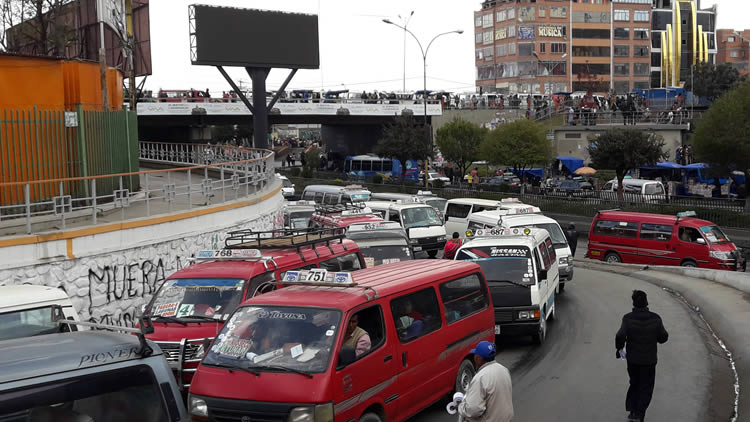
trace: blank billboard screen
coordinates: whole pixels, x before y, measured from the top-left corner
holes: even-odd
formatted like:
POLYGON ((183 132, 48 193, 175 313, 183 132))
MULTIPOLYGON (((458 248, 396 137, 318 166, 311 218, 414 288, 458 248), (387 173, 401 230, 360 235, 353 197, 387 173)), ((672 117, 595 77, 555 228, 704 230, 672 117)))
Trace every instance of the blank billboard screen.
POLYGON ((297 14, 269 11, 199 5, 191 5, 190 9, 191 23, 191 62, 196 65, 211 65, 315 69, 319 68, 319 48, 318 19, 316 15, 297 14))

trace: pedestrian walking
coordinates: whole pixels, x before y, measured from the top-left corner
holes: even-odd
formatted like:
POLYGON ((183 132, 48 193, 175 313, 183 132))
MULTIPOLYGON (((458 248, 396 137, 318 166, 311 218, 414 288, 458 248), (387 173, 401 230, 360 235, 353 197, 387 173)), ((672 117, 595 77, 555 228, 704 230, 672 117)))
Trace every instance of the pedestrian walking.
POLYGON ((629 412, 628 419, 640 422, 645 421, 645 414, 652 398, 655 382, 655 372, 657 361, 657 343, 662 344, 668 341, 668 334, 659 315, 649 311, 647 295, 644 291, 634 290, 632 295, 633 311, 623 316, 621 326, 615 337, 616 359, 627 359, 627 366, 630 382, 626 397, 626 411, 629 412))
POLYGON ((570 223, 567 229, 564 233, 568 244, 571 250, 571 256, 575 257, 575 253, 577 245, 578 239, 578 234, 573 223, 570 223))
POLYGON ((464 398, 457 407, 461 422, 510 422, 514 414, 512 400, 512 382, 508 369, 499 363, 495 361, 496 351, 495 344, 488 341, 480 341, 472 351, 474 365, 477 371, 469 384, 464 398))
POLYGON ((452 235, 452 239, 448 240, 445 245, 444 249, 443 258, 446 259, 454 259, 457 251, 462 244, 459 233, 455 231, 452 235))

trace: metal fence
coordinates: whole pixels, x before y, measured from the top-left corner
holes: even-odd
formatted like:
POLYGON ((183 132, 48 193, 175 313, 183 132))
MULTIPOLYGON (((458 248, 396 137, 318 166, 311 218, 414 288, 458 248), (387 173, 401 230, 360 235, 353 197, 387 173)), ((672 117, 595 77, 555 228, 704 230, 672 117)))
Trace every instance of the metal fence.
MULTIPOLYGON (((632 200, 618 201, 615 196, 607 195, 603 197, 595 196, 584 197, 580 196, 562 197, 544 194, 537 189, 525 194, 509 192, 502 192, 485 190, 480 187, 470 188, 466 185, 458 187, 438 188, 429 189, 435 194, 446 199, 467 197, 497 200, 510 197, 519 198, 522 202, 539 207, 545 212, 593 217, 599 210, 612 209, 673 215, 683 211, 695 211, 699 217, 725 227, 742 228, 750 227, 750 213, 744 212, 744 201, 711 198, 671 197, 666 201, 656 201, 632 200)), ((400 192, 414 194, 425 187, 413 184, 407 185, 361 183, 373 192, 400 192)), ((324 179, 310 179, 293 177, 292 180, 299 194, 305 186, 312 184, 322 184, 345 185, 352 182, 347 181, 324 179)))
POLYGON ((12 188, 23 192, 23 204, 0 205, 0 236, 35 233, 68 228, 75 225, 92 225, 145 217, 201 207, 251 196, 259 192, 275 180, 273 152, 266 150, 234 148, 234 152, 223 155, 224 161, 205 164, 201 161, 191 162, 196 157, 188 153, 211 147, 204 145, 195 145, 193 149, 175 149, 168 144, 148 143, 141 146, 139 157, 144 162, 159 163, 172 167, 176 165, 190 165, 182 167, 84 177, 62 178, 22 182, 0 183, 0 193, 12 188), (51 197, 42 199, 33 199, 30 193, 35 189, 42 189, 53 193, 51 197), (138 190, 130 189, 127 180, 137 180, 138 190), (115 186, 115 190, 103 192, 101 188, 102 184, 115 186), (183 155, 172 155, 171 151, 176 153, 183 150, 183 155), (233 161, 229 157, 242 158, 233 161))
MULTIPOLYGON (((49 200, 59 194, 59 188, 45 183, 30 183, 28 192, 24 191, 23 183, 56 179, 69 179, 107 174, 134 172, 138 170, 137 149, 137 120, 134 112, 120 111, 85 111, 79 105, 75 112, 60 110, 40 110, 35 107, 29 110, 5 110, 0 113, 0 183, 4 185, 0 193, 0 206, 26 204, 26 195, 33 201, 49 200)), ((87 196, 86 185, 72 180, 65 180, 63 189, 73 197, 87 196)), ((108 180, 100 182, 99 192, 111 192, 119 187, 117 183, 108 180)), ((125 179, 124 184, 133 191, 138 189, 138 177, 125 179)))

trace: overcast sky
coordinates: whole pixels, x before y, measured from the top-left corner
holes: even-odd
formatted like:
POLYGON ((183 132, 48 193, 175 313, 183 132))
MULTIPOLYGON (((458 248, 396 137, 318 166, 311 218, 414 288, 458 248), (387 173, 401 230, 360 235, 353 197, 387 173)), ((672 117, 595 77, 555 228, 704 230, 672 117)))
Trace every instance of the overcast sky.
MULTIPOLYGON (((213 97, 230 88, 215 68, 208 66, 191 66, 189 57, 187 5, 195 3, 315 14, 319 16, 320 70, 300 70, 287 89, 318 89, 332 90, 346 88, 354 91, 401 90, 403 83, 403 31, 382 21, 385 17, 398 22, 398 15, 405 17, 414 12, 408 27, 425 46, 433 36, 439 33, 459 29, 466 31, 462 35, 450 34, 442 37, 431 46, 427 60, 428 90, 441 89, 454 92, 474 91, 475 70, 473 56, 474 43, 473 12, 480 8, 481 1, 469 0, 188 0, 150 0, 150 11, 153 75, 146 81, 146 88, 155 92, 159 89, 210 88, 213 97)), ((718 28, 742 29, 750 26, 746 21, 750 13, 750 0, 703 0, 700 6, 705 8, 718 3, 718 28)), ((408 35, 406 46, 406 89, 412 91, 422 89, 422 57, 416 42, 408 35)), ((289 70, 278 69, 271 72, 268 82, 269 90, 280 86, 289 70)), ((242 69, 232 69, 228 71, 235 80, 249 84, 249 77, 242 69)), ((237 40, 238 47, 250 40, 237 40)))

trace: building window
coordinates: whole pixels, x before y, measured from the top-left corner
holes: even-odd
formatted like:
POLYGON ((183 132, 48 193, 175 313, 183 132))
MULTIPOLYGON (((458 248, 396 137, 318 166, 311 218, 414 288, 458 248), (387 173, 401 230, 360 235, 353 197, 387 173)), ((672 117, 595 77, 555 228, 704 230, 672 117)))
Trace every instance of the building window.
POLYGON ((502 10, 497 12, 496 17, 497 22, 501 22, 507 19, 507 12, 506 10, 502 10))
POLYGON ((475 19, 475 25, 476 27, 480 27, 482 24, 482 16, 476 16, 475 19))
POLYGON ((730 57, 735 58, 739 57, 739 52, 735 50, 736 51, 731 51, 730 53, 730 57))
POLYGON ((499 57, 506 56, 507 54, 507 44, 502 44, 497 46, 497 56, 499 57))
POLYGON ((567 16, 567 8, 565 7, 550 7, 550 14, 549 14, 551 18, 566 18, 567 16))
POLYGON ((652 48, 656 49, 657 48, 661 48, 661 36, 659 36, 658 34, 652 38, 651 44, 652 48))
POLYGON ((545 42, 544 44, 543 42, 538 44, 539 46, 539 51, 540 53, 544 53, 546 52, 545 49, 545 42))
POLYGON ((633 74, 636 76, 647 76, 649 73, 649 63, 634 63, 633 66, 633 74))
POLYGON ((634 82, 634 89, 649 89, 649 82, 636 82, 638 81, 634 82))
POLYGON ((483 33, 483 44, 487 45, 488 44, 492 44, 494 41, 494 33, 491 31, 486 31, 484 32, 483 33))
POLYGON ((484 55, 483 50, 482 48, 478 48, 477 50, 476 48, 476 60, 482 60, 484 59, 484 55))
POLYGON ((482 43, 483 39, 483 33, 481 32, 477 32, 475 35, 475 43, 479 44, 482 43))
POLYGON ((629 28, 616 27, 614 30, 614 39, 630 39, 629 32, 629 28))
POLYGON ((651 66, 654 67, 661 67, 662 65, 662 58, 661 53, 652 53, 651 56, 651 66))
POLYGON ((637 22, 648 22, 650 18, 649 15, 649 11, 645 10, 637 10, 635 11, 634 12, 634 21, 637 22))
POLYGON ((565 43, 551 43, 550 51, 553 53, 566 53, 567 49, 567 44, 565 43))
POLYGON ((627 81, 615 81, 614 86, 614 87, 616 94, 625 94, 629 92, 629 82, 627 81))
POLYGON ((610 39, 610 31, 607 29, 592 29, 576 28, 572 28, 572 38, 589 39, 610 39))
POLYGON ((729 36, 727 39, 727 41, 731 43, 735 42, 735 37, 733 36, 729 36))
POLYGON ((514 25, 512 25, 508 27, 507 36, 510 37, 515 37, 516 35, 516 26, 514 25))
POLYGON ((520 7, 518 10, 518 16, 521 21, 526 22, 534 21, 535 19, 535 6, 529 6, 527 7, 520 7))
POLYGON ((539 6, 538 9, 538 15, 541 19, 542 18, 546 17, 546 12, 545 7, 541 6, 539 6))
POLYGON ((573 57, 610 57, 610 47, 597 47, 577 46, 573 46, 573 57))
POLYGON ((636 57, 648 57, 649 53, 649 50, 647 46, 634 46, 634 52, 633 56, 636 57))
POLYGON ((515 9, 513 8, 509 9, 508 8, 507 15, 508 19, 514 19, 515 17, 515 9))
POLYGON ((578 75, 580 79, 586 79, 587 76, 592 75, 610 75, 610 64, 600 64, 578 63, 573 63, 572 68, 572 72, 574 75, 578 75))
POLYGON ((610 16, 609 12, 600 12, 578 11, 572 11, 572 19, 574 23, 610 23, 610 16))
POLYGON ((516 43, 512 42, 514 43, 510 43, 508 49, 508 55, 515 55, 516 53, 516 43))
POLYGON ((482 26, 485 27, 491 27, 493 23, 492 18, 492 14, 486 14, 482 16, 482 26))
POLYGON ((563 61, 538 61, 538 74, 546 76, 549 75, 553 75, 557 76, 566 75, 567 71, 567 62, 563 61))
POLYGON ((630 11, 625 9, 615 9, 614 12, 614 20, 617 21, 626 21, 626 22, 630 20, 630 11))
POLYGON ((483 47, 484 60, 492 60, 494 56, 494 48, 492 47, 485 47, 484 49, 483 47))
POLYGON ((614 66, 614 74, 617 76, 629 76, 630 72, 630 64, 628 63, 615 63, 614 66))
POLYGON ((518 46, 518 55, 521 56, 532 56, 533 52, 535 51, 535 47, 534 43, 519 43, 518 46))
POLYGON ((630 49, 628 45, 615 45, 614 48, 614 56, 621 57, 629 57, 630 53, 630 49))
POLYGON ((640 28, 634 28, 634 34, 633 39, 638 40, 648 40, 649 38, 649 31, 648 29, 640 28))

